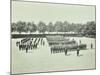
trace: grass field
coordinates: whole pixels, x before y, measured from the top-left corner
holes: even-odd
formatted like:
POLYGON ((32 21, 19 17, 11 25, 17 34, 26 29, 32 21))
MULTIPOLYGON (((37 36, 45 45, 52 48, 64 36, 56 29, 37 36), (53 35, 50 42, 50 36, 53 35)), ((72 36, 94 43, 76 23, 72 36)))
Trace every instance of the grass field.
POLYGON ((76 37, 67 37, 71 39, 73 39, 74 38, 78 43, 80 39, 81 41, 81 43, 86 44, 87 44, 87 50, 81 50, 80 52, 80 56, 77 56, 76 51, 74 51, 68 52, 68 56, 64 56, 66 55, 64 53, 60 53, 52 54, 51 55, 50 48, 48 45, 46 38, 45 39, 44 37, 45 43, 46 41, 45 46, 42 46, 39 44, 37 49, 35 50, 29 50, 29 52, 27 53, 24 51, 19 51, 19 49, 20 48, 16 47, 16 41, 20 40, 22 39, 12 39, 12 62, 11 60, 12 64, 11 63, 12 72, 13 74, 20 73, 28 73, 41 72, 56 71, 72 70, 76 70, 89 69, 95 69, 95 40, 94 38, 78 37, 80 38, 76 37), (91 43, 93 43, 93 49, 89 48, 91 47, 91 43))

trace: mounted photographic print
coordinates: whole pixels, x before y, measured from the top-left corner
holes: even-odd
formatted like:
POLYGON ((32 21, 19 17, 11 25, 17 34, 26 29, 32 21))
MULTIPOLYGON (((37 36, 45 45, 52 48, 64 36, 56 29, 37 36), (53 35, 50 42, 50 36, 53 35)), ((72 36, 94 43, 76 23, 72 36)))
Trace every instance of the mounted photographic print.
POLYGON ((67 71, 80 70, 84 70, 95 69, 96 67, 96 22, 96 18, 95 13, 96 15, 96 6, 94 5, 84 5, 74 4, 54 3, 43 2, 27 1, 19 1, 15 0, 17 1, 11 1, 11 74, 24 74, 33 73, 52 72, 67 71))

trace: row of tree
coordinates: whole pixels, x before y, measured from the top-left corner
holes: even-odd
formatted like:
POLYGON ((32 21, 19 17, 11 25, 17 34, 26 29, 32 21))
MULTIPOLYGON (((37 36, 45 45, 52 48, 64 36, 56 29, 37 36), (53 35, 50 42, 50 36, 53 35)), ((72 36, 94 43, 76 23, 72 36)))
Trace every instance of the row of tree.
POLYGON ((51 21, 49 24, 47 24, 41 21, 37 24, 33 23, 35 22, 29 22, 19 21, 15 23, 12 23, 11 27, 11 31, 13 32, 17 32, 21 33, 22 32, 27 32, 25 33, 30 32, 30 33, 38 31, 41 33, 45 33, 46 31, 49 32, 76 32, 86 35, 95 35, 96 33, 95 34, 96 30, 96 25, 95 21, 91 21, 86 23, 87 24, 80 24, 70 23, 66 21, 63 22, 59 21, 55 22, 55 23, 54 25, 51 21))

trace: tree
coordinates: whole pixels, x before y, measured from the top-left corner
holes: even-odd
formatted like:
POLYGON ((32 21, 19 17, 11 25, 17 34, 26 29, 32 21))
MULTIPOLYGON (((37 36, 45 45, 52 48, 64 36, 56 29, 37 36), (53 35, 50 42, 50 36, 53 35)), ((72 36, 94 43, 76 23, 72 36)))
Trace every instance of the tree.
POLYGON ((23 22, 23 32, 26 32, 27 34, 28 30, 27 22, 23 22))
POLYGON ((63 25, 62 23, 62 31, 64 32, 68 32, 69 30, 69 23, 67 21, 64 21, 63 25))
POLYGON ((93 21, 89 22, 88 21, 84 30, 84 34, 90 36, 88 35, 93 35, 95 38, 96 32, 96 23, 93 21))
POLYGON ((27 24, 28 30, 31 34, 32 26, 30 22, 29 22, 27 24))
POLYGON ((38 25, 38 31, 43 33, 47 30, 47 26, 46 25, 44 22, 40 21, 38 25))
POLYGON ((23 27, 24 32, 28 33, 26 32, 28 32, 28 27, 27 22, 24 22, 24 29, 23 27))
POLYGON ((87 25, 89 34, 92 34, 90 35, 95 34, 96 29, 95 28, 95 24, 96 26, 95 22, 91 22, 87 23, 87 25))
POLYGON ((34 32, 37 30, 37 26, 32 22, 33 23, 28 22, 27 26, 28 24, 28 31, 29 31, 31 32, 29 33, 34 32))
POLYGON ((11 32, 13 32, 17 31, 17 28, 16 23, 12 23, 11 26, 11 32))
POLYGON ((31 32, 35 32, 37 30, 37 26, 32 22, 32 28, 31 32))
POLYGON ((49 32, 53 32, 54 31, 54 27, 52 22, 50 22, 47 27, 47 31, 49 32))
POLYGON ((54 26, 56 32, 61 32, 62 30, 62 22, 61 21, 57 21, 54 26))
POLYGON ((25 22, 20 21, 18 22, 17 23, 17 30, 19 33, 24 32, 25 22))

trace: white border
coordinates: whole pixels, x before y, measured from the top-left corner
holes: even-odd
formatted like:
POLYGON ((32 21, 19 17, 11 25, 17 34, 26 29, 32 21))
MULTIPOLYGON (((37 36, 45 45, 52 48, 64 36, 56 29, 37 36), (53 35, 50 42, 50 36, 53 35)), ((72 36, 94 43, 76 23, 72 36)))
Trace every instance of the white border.
MULTIPOLYGON (((10 0, 0 0, 0 75, 9 75, 10 73, 10 0)), ((97 32, 96 35, 97 33, 97 39, 96 37, 97 42, 96 46, 97 45, 96 51, 97 49, 97 70, 77 71, 62 72, 46 73, 41 73, 41 75, 67 75, 65 74, 70 75, 76 75, 74 74, 81 75, 99 75, 100 65, 100 50, 99 45, 100 39, 99 41, 100 35, 99 36, 100 32, 99 34, 100 27, 99 29, 100 23, 100 9, 99 11, 100 7, 100 3, 99 0, 29 0, 32 1, 36 1, 51 2, 64 3, 79 4, 92 5, 96 5, 97 9, 96 13, 97 12, 96 20, 97 18, 96 26, 97 24, 96 28, 97 32)), ((33 75, 33 74, 26 74, 29 75, 33 75)), ((34 75, 38 75, 39 74, 35 74, 34 75)))

